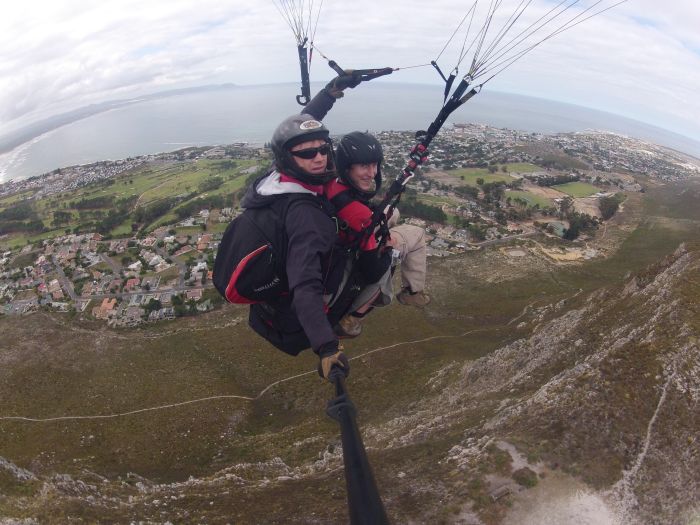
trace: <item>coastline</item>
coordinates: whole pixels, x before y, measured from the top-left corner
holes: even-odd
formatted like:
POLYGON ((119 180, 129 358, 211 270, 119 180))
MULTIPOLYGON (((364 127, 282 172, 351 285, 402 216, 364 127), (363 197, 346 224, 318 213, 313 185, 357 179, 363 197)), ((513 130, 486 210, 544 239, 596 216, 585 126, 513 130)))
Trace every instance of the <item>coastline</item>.
MULTIPOLYGON (((280 116, 299 111, 299 106, 288 100, 289 84, 261 86, 211 86, 187 90, 179 90, 142 97, 104 103, 99 111, 93 106, 71 112, 65 121, 0 155, 0 183, 48 173, 58 168, 137 156, 163 154, 174 150, 173 145, 212 146, 237 142, 265 143, 280 116)), ((496 92, 484 92, 447 123, 466 122, 527 132, 548 134, 600 130, 633 138, 640 138, 700 160, 700 143, 676 133, 622 117, 568 104, 496 92)), ((337 105, 325 120, 332 132, 341 134, 358 128, 372 131, 421 129, 435 117, 435 86, 378 84, 369 90, 354 92, 337 105), (413 102, 409 114, 406 109, 409 99, 413 102)))

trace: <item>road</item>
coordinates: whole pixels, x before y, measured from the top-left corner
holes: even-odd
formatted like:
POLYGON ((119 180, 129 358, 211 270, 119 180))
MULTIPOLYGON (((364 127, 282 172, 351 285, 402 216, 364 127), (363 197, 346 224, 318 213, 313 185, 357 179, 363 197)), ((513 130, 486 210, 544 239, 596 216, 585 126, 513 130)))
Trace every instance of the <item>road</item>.
POLYGON ((73 302, 79 298, 76 294, 71 280, 66 276, 61 265, 60 265, 55 256, 51 258, 59 276, 58 280, 63 290, 67 291, 68 294, 73 302))
POLYGON ((119 265, 116 264, 114 260, 102 252, 100 255, 101 260, 111 267, 111 269, 115 276, 119 276, 122 269, 119 265))

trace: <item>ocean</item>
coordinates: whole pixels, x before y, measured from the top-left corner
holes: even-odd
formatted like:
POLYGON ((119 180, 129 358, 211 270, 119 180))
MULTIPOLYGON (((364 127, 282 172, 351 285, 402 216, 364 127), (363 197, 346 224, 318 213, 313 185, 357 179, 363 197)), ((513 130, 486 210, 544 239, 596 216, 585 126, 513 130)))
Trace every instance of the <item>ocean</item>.
MULTIPOLYGON (((60 167, 175 150, 189 146, 200 146, 243 142, 261 144, 269 140, 277 123, 285 117, 301 110, 293 98, 299 93, 296 83, 257 86, 218 86, 145 98, 77 120, 50 130, 0 155, 0 182, 38 175, 60 167)), ((580 131, 591 129, 610 131, 644 139, 700 157, 700 143, 669 131, 619 116, 577 106, 528 97, 489 91, 485 89, 454 113, 447 123, 476 123, 531 132, 550 133, 580 131)), ((356 130, 425 130, 435 117, 442 103, 441 86, 375 82, 347 92, 324 121, 334 135, 356 130)), ((321 88, 320 84, 312 86, 312 93, 321 88)))

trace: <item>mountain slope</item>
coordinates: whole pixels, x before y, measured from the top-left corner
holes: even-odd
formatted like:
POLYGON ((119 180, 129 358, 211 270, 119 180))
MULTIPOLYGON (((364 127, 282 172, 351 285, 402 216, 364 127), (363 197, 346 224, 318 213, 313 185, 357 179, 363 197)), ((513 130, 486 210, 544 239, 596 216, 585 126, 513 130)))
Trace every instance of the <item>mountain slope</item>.
POLYGON ((622 289, 603 290, 590 296, 583 306, 563 313, 545 309, 533 312, 528 322, 535 326, 531 336, 514 342, 474 362, 465 364, 455 376, 437 374, 429 388, 440 393, 423 400, 411 415, 395 419, 374 430, 373 436, 387 446, 401 446, 443 432, 479 416, 480 425, 464 426, 465 438, 453 447, 443 460, 455 465, 469 477, 478 478, 494 441, 511 441, 530 457, 543 460, 548 466, 559 466, 602 491, 619 512, 623 523, 686 523, 700 492, 700 443, 697 436, 700 428, 700 353, 697 336, 700 323, 697 300, 700 295, 700 253, 683 246, 672 256, 627 281, 622 289))
MULTIPOLYGON (((483 286, 499 309, 472 290, 482 307, 478 314, 464 302, 464 289, 439 287, 435 305, 424 312, 393 307, 369 319, 366 331, 376 350, 354 358, 349 387, 360 414, 360 424, 388 511, 395 522, 524 523, 540 509, 534 484, 560 488, 569 483, 588 491, 582 501, 567 499, 565 505, 624 523, 690 523, 699 491, 700 367, 698 298, 700 294, 700 247, 688 243, 665 259, 613 286, 588 294, 572 290, 557 302, 504 300, 515 286, 483 286)), ((43 314, 1 322, 10 344, 1 351, 3 416, 111 415, 104 418, 36 422, 0 420, 0 517, 35 518, 44 523, 127 520, 268 523, 344 523, 346 515, 337 427, 321 411, 330 394, 329 387, 313 377, 313 355, 290 359, 268 349, 243 326, 244 310, 239 308, 156 328, 119 332, 43 314), (158 410, 129 414, 132 410, 159 406, 158 410), (186 404, 212 395, 217 399, 186 404)), ((434 275, 456 274, 459 258, 433 264, 434 275)))

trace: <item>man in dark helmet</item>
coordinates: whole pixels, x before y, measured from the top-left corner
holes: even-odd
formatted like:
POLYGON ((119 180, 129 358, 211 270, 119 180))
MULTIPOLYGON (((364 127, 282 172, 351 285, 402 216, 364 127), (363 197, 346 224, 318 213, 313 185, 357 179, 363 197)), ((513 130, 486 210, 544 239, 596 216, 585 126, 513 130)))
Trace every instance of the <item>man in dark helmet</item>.
POLYGON ((327 378, 332 366, 336 365, 347 371, 349 367, 347 359, 339 349, 338 339, 327 317, 328 302, 339 289, 346 263, 343 250, 336 249, 337 227, 332 208, 323 194, 323 184, 334 177, 333 151, 328 131, 322 123, 307 114, 290 116, 282 121, 273 134, 272 147, 274 158, 274 167, 251 186, 242 202, 244 208, 271 207, 279 217, 284 217, 284 226, 287 239, 286 252, 286 271, 289 293, 270 303, 252 304, 250 312, 249 323, 254 330, 279 348, 293 355, 310 346, 319 355, 322 375, 327 378))
MULTIPOLYGON (((372 211, 368 204, 381 187, 381 165, 383 161, 383 150, 378 140, 370 134, 357 131, 345 135, 338 144, 336 155, 337 178, 326 184, 324 192, 336 209, 338 218, 348 230, 340 232, 340 238, 348 244, 370 223, 372 211)), ((426 259, 425 231, 420 227, 409 225, 398 225, 399 213, 396 209, 388 224, 393 225, 388 243, 395 251, 396 260, 401 261, 402 289, 396 298, 403 304, 422 307, 430 303, 430 297, 425 293, 426 259)), ((349 72, 332 80, 313 98, 303 111, 313 116, 320 121, 326 116, 338 99, 343 97, 345 88, 354 88, 359 84, 349 72)), ((361 300, 372 299, 369 295, 373 290, 378 303, 387 303, 392 296, 390 272, 386 272, 376 286, 366 287, 353 304, 355 308, 361 300)), ((339 329, 341 335, 359 335, 361 328, 357 319, 362 316, 366 306, 341 319, 339 329)), ((382 266, 386 267, 386 257, 365 257, 361 269, 367 282, 372 282, 382 266)), ((374 236, 369 236, 360 244, 361 256, 378 249, 374 236)))
MULTIPOLYGON (((323 194, 323 185, 335 177, 333 150, 328 131, 320 121, 342 96, 345 89, 355 87, 362 81, 348 72, 335 78, 313 98, 300 115, 294 115, 281 122, 274 132, 271 145, 274 156, 274 168, 255 182, 248 191, 241 204, 245 208, 271 207, 278 217, 283 217, 286 236, 286 271, 289 293, 271 302, 251 305, 249 323, 254 330, 277 347, 293 355, 310 346, 320 357, 319 370, 326 379, 334 364, 348 373, 348 360, 339 348, 338 338, 333 327, 348 309, 353 297, 361 286, 359 275, 351 271, 354 260, 350 251, 339 245, 336 212, 323 194)), ((387 266, 363 275, 367 282, 375 282, 384 272, 387 266)))
POLYGON ((359 132, 353 132, 344 136, 338 146, 336 153, 344 164, 343 175, 336 178, 325 184, 324 192, 336 210, 340 225, 339 237, 343 244, 357 247, 359 251, 357 259, 358 269, 363 274, 363 283, 372 283, 365 287, 353 303, 348 314, 341 319, 335 329, 339 335, 353 337, 360 334, 361 326, 358 320, 371 310, 371 305, 386 305, 390 303, 392 294, 390 289, 392 256, 391 249, 381 251, 374 235, 363 236, 364 229, 370 224, 372 212, 368 204, 381 187, 381 163, 383 159, 383 153, 381 145, 371 134, 359 132), (348 178, 351 166, 354 177, 348 178))
MULTIPOLYGON (((371 223, 372 211, 370 201, 382 187, 381 166, 383 159, 383 150, 378 140, 369 133, 353 132, 341 137, 336 150, 336 164, 338 177, 325 184, 325 193, 336 209, 338 217, 347 228, 343 235, 349 242, 359 238, 361 251, 377 250, 377 245, 374 235, 362 236, 363 231, 371 223)), ((387 246, 393 248, 395 257, 401 264, 402 291, 396 297, 403 304, 422 307, 430 303, 430 298, 425 292, 426 268, 426 256, 425 233, 422 228, 408 224, 398 225, 398 211, 388 220, 391 227, 387 246)), ((366 288, 352 306, 359 306, 364 301, 373 301, 377 304, 387 304, 391 297, 391 275, 389 271, 374 285, 366 288)), ((366 303, 340 321, 340 326, 345 333, 359 335, 361 328, 359 320, 367 310, 366 303)))

